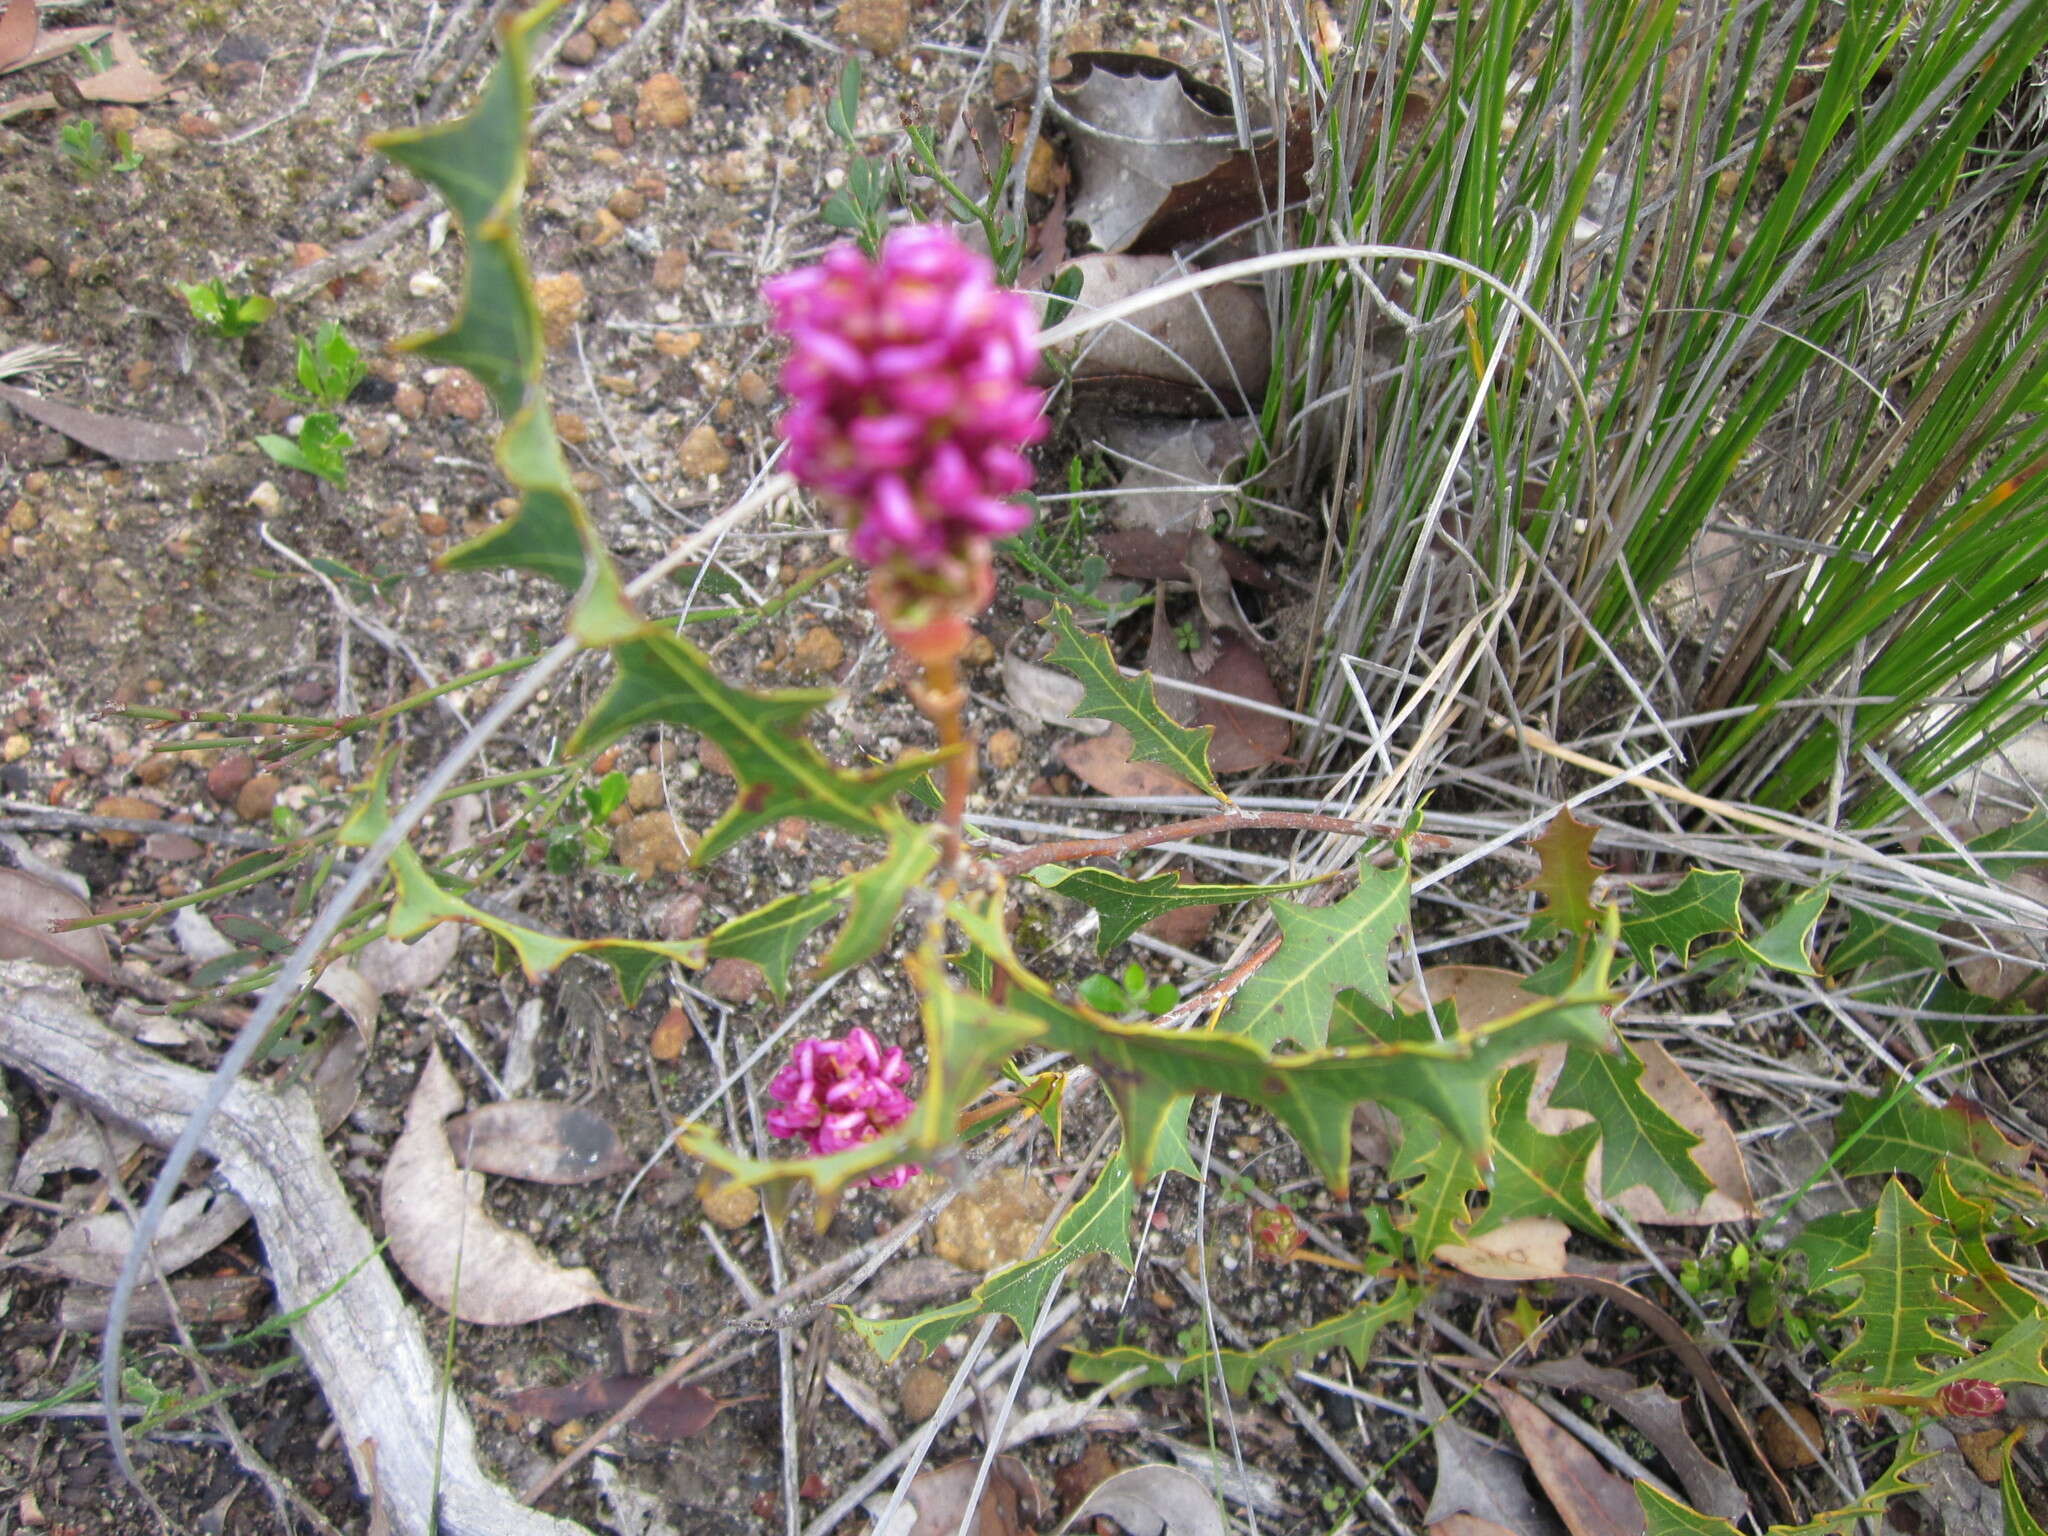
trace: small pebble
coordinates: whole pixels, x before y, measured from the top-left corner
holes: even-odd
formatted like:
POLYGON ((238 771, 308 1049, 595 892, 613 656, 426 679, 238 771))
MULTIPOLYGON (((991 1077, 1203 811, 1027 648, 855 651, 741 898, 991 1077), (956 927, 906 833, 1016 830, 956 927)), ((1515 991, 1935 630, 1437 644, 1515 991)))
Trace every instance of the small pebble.
POLYGON ((412 297, 419 299, 438 297, 447 291, 446 282, 439 276, 430 270, 419 270, 410 275, 407 282, 408 291, 412 297))
POLYGON ((587 66, 595 59, 599 46, 597 40, 586 30, 579 30, 565 40, 559 54, 560 61, 575 67, 587 66))
POLYGON ((722 474, 730 466, 730 455, 713 428, 707 424, 700 424, 686 437, 679 452, 679 463, 684 473, 696 478, 707 478, 722 474))

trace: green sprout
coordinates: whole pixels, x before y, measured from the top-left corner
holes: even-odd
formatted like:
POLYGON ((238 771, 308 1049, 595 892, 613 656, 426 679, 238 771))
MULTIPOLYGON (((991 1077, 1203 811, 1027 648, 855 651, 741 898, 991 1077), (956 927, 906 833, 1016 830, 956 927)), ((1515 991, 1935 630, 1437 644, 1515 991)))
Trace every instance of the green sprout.
POLYGON ((231 295, 222 279, 214 278, 198 283, 171 285, 184 299, 193 318, 218 338, 230 340, 238 338, 257 328, 275 312, 276 303, 267 296, 256 294, 231 295))
POLYGON ((336 406, 345 402, 364 378, 367 368, 358 348, 350 341, 336 322, 324 322, 312 339, 299 338, 297 342, 296 374, 301 397, 321 406, 336 406))
POLYGON ((352 437, 332 413, 317 412, 305 416, 295 439, 272 434, 257 437, 257 445, 274 461, 286 467, 305 471, 340 487, 346 486, 345 454, 353 445, 352 437))
POLYGON ((110 141, 90 119, 76 119, 59 129, 59 152, 80 181, 92 181, 110 169, 125 173, 138 169, 143 162, 134 148, 131 137, 126 131, 117 131, 110 141))
POLYGON ((1143 967, 1135 962, 1127 967, 1120 978, 1104 975, 1090 976, 1079 983, 1076 990, 1083 1002, 1100 1013, 1118 1017, 1141 1012, 1156 1017, 1168 1013, 1180 1000, 1179 988, 1170 983, 1149 984, 1143 967))

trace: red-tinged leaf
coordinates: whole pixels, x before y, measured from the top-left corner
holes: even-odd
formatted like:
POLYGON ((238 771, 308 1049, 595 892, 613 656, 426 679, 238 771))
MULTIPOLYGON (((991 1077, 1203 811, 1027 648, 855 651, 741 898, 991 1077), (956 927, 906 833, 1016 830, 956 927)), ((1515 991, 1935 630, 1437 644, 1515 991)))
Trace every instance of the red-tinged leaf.
POLYGON ((1511 1427, 1541 1486, 1574 1536, 1645 1536, 1646 1518, 1630 1484, 1606 1468, 1590 1451, 1549 1417, 1540 1407, 1509 1389, 1495 1385, 1487 1389, 1511 1427))
MULTIPOLYGON (((562 1424, 578 1418, 609 1418, 646 1387, 651 1378, 637 1374, 590 1378, 568 1386, 525 1389, 506 1399, 506 1406, 519 1414, 551 1424, 562 1424)), ((633 1429, 654 1439, 670 1442, 689 1440, 708 1426, 733 1401, 716 1398, 697 1385, 674 1384, 661 1391, 630 1422, 633 1429)))
POLYGON ((206 451, 206 438, 195 429, 98 412, 0 383, 0 401, 105 457, 122 462, 164 462, 194 457, 206 451))
POLYGON ((1540 873, 1523 888, 1539 893, 1544 902, 1532 917, 1528 933, 1534 938, 1554 935, 1577 936, 1590 930, 1599 919, 1593 893, 1595 880, 1605 867, 1594 862, 1589 855, 1597 829, 1577 822, 1568 809, 1561 809, 1533 846, 1540 860, 1540 873))
POLYGON ((0 869, 0 959, 27 959, 43 964, 73 967, 101 983, 110 979, 110 958, 103 929, 94 928, 53 933, 53 925, 90 916, 89 908, 75 893, 13 869, 0 869))
POLYGON ((1014 1456, 1001 1456, 995 1461, 970 1519, 967 1505, 979 1477, 980 1457, 975 1456, 919 1473, 908 1490, 908 1502, 917 1514, 908 1536, 953 1536, 964 1529, 971 1536, 1028 1536, 1045 1510, 1045 1500, 1031 1471, 1014 1456))
POLYGON ((29 56, 34 50, 38 29, 37 0, 5 0, 4 9, 0 9, 0 69, 11 67, 29 56))

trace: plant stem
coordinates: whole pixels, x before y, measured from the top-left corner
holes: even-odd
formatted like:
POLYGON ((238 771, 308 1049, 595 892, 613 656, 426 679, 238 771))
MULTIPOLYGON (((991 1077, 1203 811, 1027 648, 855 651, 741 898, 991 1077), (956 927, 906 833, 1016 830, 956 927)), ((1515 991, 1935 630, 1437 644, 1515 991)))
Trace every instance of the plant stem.
POLYGON ((922 685, 915 696, 919 708, 936 727, 940 747, 953 753, 947 760, 941 823, 944 833, 941 867, 942 876, 949 882, 956 878, 962 859, 962 831, 967 801, 975 776, 976 756, 973 744, 966 736, 962 714, 966 693, 960 682, 956 660, 927 661, 922 685))

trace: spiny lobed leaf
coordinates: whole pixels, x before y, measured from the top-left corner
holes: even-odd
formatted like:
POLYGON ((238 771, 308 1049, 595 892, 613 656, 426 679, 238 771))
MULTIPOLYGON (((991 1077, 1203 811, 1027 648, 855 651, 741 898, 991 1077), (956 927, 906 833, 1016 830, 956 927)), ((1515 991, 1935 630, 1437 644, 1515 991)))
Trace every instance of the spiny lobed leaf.
POLYGON ((570 479, 539 383, 544 356, 540 317, 520 239, 520 212, 528 152, 531 39, 557 6, 547 2, 505 20, 500 26, 500 57, 472 113, 456 121, 376 136, 372 146, 420 176, 444 196, 462 228, 466 257, 460 308, 449 329, 407 339, 407 348, 474 373, 507 423, 496 448, 499 466, 520 493, 518 510, 507 521, 440 558, 443 570, 510 567, 541 575, 581 594, 570 628, 586 644, 603 645, 634 623, 611 561, 570 479))
POLYGON ((1264 1107, 1290 1129, 1313 1164, 1340 1197, 1348 1192, 1352 1111, 1360 1100, 1426 1108, 1482 1162, 1489 1156, 1488 1107, 1497 1064, 1516 1052, 1559 1040, 1597 1047, 1612 1038, 1604 1010, 1609 945, 1600 943, 1588 968, 1561 997, 1549 998, 1471 1031, 1456 1031, 1444 1039, 1369 1042, 1279 1057, 1244 1036, 1204 1030, 1181 1031, 1114 1021, 1062 999, 1017 960, 1001 923, 999 902, 983 909, 955 905, 952 918, 1009 982, 1005 1006, 1040 1023, 1042 1045, 1067 1052, 1097 1072, 1115 1102, 1124 1125, 1126 1153, 1141 1183, 1159 1164, 1164 1130, 1193 1094, 1220 1091, 1264 1107))
POLYGON ((1743 930, 1738 904, 1743 880, 1740 872, 1691 869, 1677 885, 1663 892, 1630 886, 1632 905, 1621 921, 1621 939, 1644 972, 1655 973, 1655 951, 1659 946, 1675 953, 1683 965, 1692 964, 1692 946, 1707 934, 1723 932, 1738 934, 1743 930))
POLYGON ((1930 1356, 1962 1356, 1968 1347, 1945 1325, 1959 1310, 1949 1288, 1964 1271, 1934 1241, 1942 1225, 1893 1178, 1880 1199, 1870 1247, 1843 1269, 1861 1284, 1857 1295, 1837 1316, 1860 1325, 1856 1334, 1832 1363, 1841 1376, 1830 1382, 1830 1392, 1844 1376, 1854 1389, 1899 1389, 1928 1374, 1921 1362, 1930 1356))
POLYGON ((1299 1332, 1278 1337, 1253 1351, 1224 1349, 1180 1357, 1161 1357, 1130 1345, 1100 1351, 1074 1350, 1068 1355, 1068 1379, 1091 1384, 1123 1380, 1119 1391, 1193 1384, 1220 1373, 1230 1392, 1247 1392, 1261 1370, 1287 1375, 1299 1364, 1312 1362, 1340 1347, 1346 1349, 1357 1368, 1363 1369, 1376 1334, 1387 1324, 1411 1318, 1422 1296, 1402 1282, 1387 1297, 1363 1303, 1350 1311, 1316 1323, 1299 1332))
POLYGON ((1494 1230, 1506 1222, 1529 1217, 1555 1217, 1582 1231, 1610 1241, 1615 1237, 1611 1227, 1592 1205, 1587 1193, 1591 1157, 1601 1138, 1600 1126, 1587 1124, 1554 1136, 1538 1130, 1529 1118, 1528 1107, 1535 1080, 1535 1067, 1527 1064, 1511 1069, 1502 1077, 1496 1098, 1497 1112, 1493 1130, 1493 1157, 1487 1180, 1489 1200, 1486 1210, 1471 1230, 1476 1234, 1494 1230))
POLYGON ((1644 1066, 1623 1039, 1611 1053, 1570 1049, 1549 1098, 1552 1105, 1590 1112, 1601 1135, 1603 1193, 1610 1199, 1637 1185, 1649 1186, 1670 1213, 1695 1209, 1715 1185, 1692 1156, 1702 1139, 1681 1125, 1639 1086, 1644 1066))
POLYGON ((1149 922, 1166 912, 1193 905, 1229 905, 1305 888, 1318 882, 1314 879, 1274 885, 1210 884, 1185 883, 1178 872, 1168 871, 1137 880, 1114 872, 1086 867, 1046 865, 1029 872, 1033 883, 1077 900, 1096 911, 1100 917, 1096 943, 1098 955, 1106 955, 1149 922))
POLYGON ((1805 976, 1819 976, 1810 956, 1811 936, 1831 896, 1825 883, 1794 895, 1760 935, 1753 940, 1738 932, 1735 937, 1700 954, 1697 963, 1702 966, 1730 959, 1746 966, 1760 966, 1805 976))
POLYGON ((1944 1171, 1962 1194, 1999 1193, 2040 1201, 2041 1189, 2023 1176, 2025 1151, 2007 1140, 1988 1119, 1957 1102, 1934 1107, 1913 1094, 1901 1094, 1889 1101, 1859 1094, 1846 1097, 1836 1120, 1837 1169, 1846 1176, 1901 1173, 1912 1177, 1926 1192, 1939 1169, 1944 1171))
POLYGON ((401 844, 390 859, 397 888, 385 927, 388 938, 407 940, 444 921, 468 923, 490 932, 513 950, 530 981, 553 971, 571 957, 582 953, 607 965, 613 971, 627 1005, 636 1004, 648 978, 662 965, 671 962, 697 967, 705 960, 705 941, 698 939, 671 942, 604 938, 577 940, 546 934, 496 916, 466 902, 440 887, 409 844, 401 844))
POLYGON ((1597 829, 1576 821, 1569 808, 1562 808, 1532 845, 1539 858, 1539 874, 1524 886, 1542 897, 1542 905, 1532 914, 1527 933, 1532 939, 1555 935, 1576 938, 1589 932, 1600 923, 1599 909, 1594 900, 1594 883, 1604 868, 1589 857, 1597 829))
POLYGON ((703 865, 757 829, 790 816, 799 816, 859 834, 887 835, 898 819, 893 798, 944 758, 942 754, 920 754, 881 769, 858 772, 833 768, 810 743, 791 733, 797 722, 832 695, 828 690, 801 689, 752 692, 732 687, 717 675, 702 652, 668 630, 649 624, 611 647, 618 675, 571 742, 570 752, 590 750, 635 727, 659 721, 679 725, 706 737, 725 753, 738 784, 736 799, 724 815, 705 833, 692 861, 703 865))
POLYGON ((869 1343, 884 1363, 893 1362, 910 1343, 918 1343, 927 1353, 983 1313, 1001 1313, 1027 1336, 1035 1324, 1049 1289, 1071 1264, 1088 1255, 1106 1252, 1128 1269, 1133 1259, 1130 1237, 1134 1180, 1127 1160, 1121 1153, 1106 1165, 1094 1184, 1057 1224, 1046 1252, 994 1272, 963 1301, 898 1320, 876 1321, 862 1318, 847 1308, 838 1309, 850 1328, 869 1343))
POLYGON ((1402 1144, 1387 1176, 1391 1185, 1419 1176, 1419 1182, 1399 1196, 1408 1208, 1394 1225, 1415 1244, 1417 1262, 1427 1264, 1440 1246, 1465 1242, 1470 1222, 1469 1197, 1484 1187, 1484 1177, 1468 1151, 1454 1137, 1442 1136, 1417 1117, 1413 1123, 1404 1115, 1402 1144))
POLYGON ((807 890, 795 892, 728 920, 706 937, 706 950, 708 958, 737 957, 760 966, 778 1002, 786 998, 792 965, 806 937, 836 916, 845 898, 844 880, 819 882, 807 890))
POLYGON ((1277 899, 1270 904, 1283 939, 1277 952, 1239 990, 1217 1028, 1223 1033, 1241 1035, 1270 1048, 1292 1041, 1303 1048, 1320 1048, 1328 1038, 1332 1011, 1340 992, 1355 991, 1381 1009, 1393 1006, 1387 971, 1387 951, 1409 911, 1409 875, 1405 866, 1382 869, 1362 865, 1357 890, 1330 906, 1317 908, 1277 899))
POLYGON ((1068 672, 1084 684, 1083 701, 1071 711, 1076 717, 1104 719, 1122 727, 1132 736, 1132 760, 1158 763, 1228 806, 1230 802, 1209 767, 1208 747, 1215 728, 1206 725, 1196 729, 1180 725, 1160 707, 1150 674, 1127 680, 1121 672, 1105 638, 1078 630, 1067 607, 1056 604, 1046 622, 1053 628, 1058 640, 1046 659, 1049 664, 1068 672))
MULTIPOLYGON (((1871 1483, 1853 1505, 1823 1513, 1799 1525, 1770 1525, 1766 1536, 1855 1536, 1869 1525, 1882 1527, 1884 1515, 1894 1500, 1921 1488, 1906 1476, 1932 1454, 1918 1450, 1910 1436, 1896 1451, 1892 1463, 1881 1477, 1871 1483)), ((1646 1520, 1646 1536, 1739 1536, 1737 1526, 1722 1518, 1706 1515, 1660 1492, 1650 1483, 1639 1481, 1633 1485, 1646 1520)))

